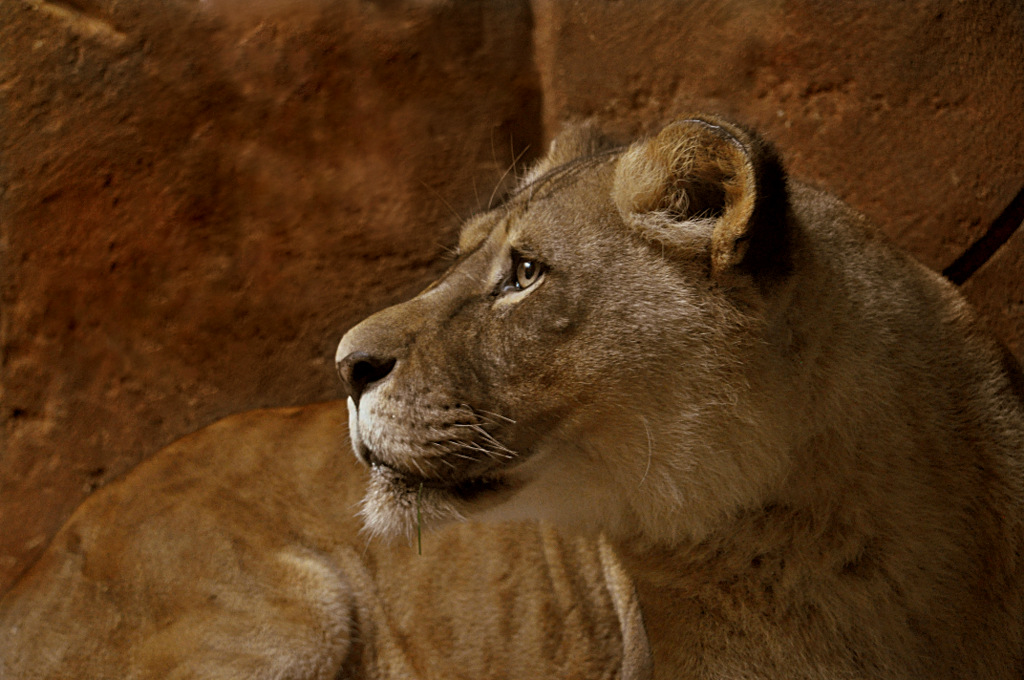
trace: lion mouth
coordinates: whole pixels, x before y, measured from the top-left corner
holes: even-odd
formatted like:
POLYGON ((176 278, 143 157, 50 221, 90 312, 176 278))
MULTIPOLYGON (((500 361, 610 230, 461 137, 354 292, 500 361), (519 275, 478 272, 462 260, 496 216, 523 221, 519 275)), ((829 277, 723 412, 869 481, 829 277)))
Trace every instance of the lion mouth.
POLYGON ((372 473, 385 481, 397 491, 407 493, 416 493, 422 490, 429 490, 435 493, 442 493, 467 503, 477 501, 485 497, 509 491, 515 486, 505 472, 492 467, 454 478, 438 478, 399 468, 383 461, 374 455, 372 451, 367 451, 367 457, 372 473))
MULTIPOLYGON (((513 471, 524 459, 504 447, 494 455, 467 455, 466 448, 475 454, 488 452, 487 444, 458 447, 443 451, 424 450, 421 456, 411 451, 404 454, 387 453, 371 448, 362 436, 357 409, 350 399, 349 408, 351 445, 356 457, 370 469, 373 485, 383 496, 376 496, 380 502, 392 502, 405 506, 412 497, 419 503, 421 495, 424 502, 453 503, 457 506, 487 506, 499 502, 520 485, 513 471)), ((442 442, 429 442, 436 445, 442 442)))

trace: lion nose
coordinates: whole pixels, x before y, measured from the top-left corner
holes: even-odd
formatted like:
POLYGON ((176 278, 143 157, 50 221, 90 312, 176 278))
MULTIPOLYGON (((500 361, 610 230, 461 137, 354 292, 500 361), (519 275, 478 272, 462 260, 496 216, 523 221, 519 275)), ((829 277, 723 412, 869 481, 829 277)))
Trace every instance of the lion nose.
POLYGON ((386 377, 394 367, 396 362, 395 358, 382 358, 363 351, 356 351, 347 355, 336 364, 339 375, 349 395, 358 407, 361 395, 369 385, 386 377))

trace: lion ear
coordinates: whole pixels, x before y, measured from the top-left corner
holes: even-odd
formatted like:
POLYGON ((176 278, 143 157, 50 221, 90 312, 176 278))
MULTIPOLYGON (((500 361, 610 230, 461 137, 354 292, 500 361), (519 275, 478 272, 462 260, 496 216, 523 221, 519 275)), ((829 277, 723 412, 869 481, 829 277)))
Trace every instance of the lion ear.
POLYGON ((785 179, 776 155, 762 140, 738 126, 708 116, 683 119, 666 126, 656 137, 635 143, 621 157, 617 166, 612 198, 624 219, 650 240, 688 252, 710 252, 710 275, 720 279, 739 274, 756 276, 788 270, 788 248, 785 223, 786 203, 785 179))
POLYGON ((566 123, 550 144, 546 155, 532 167, 522 181, 524 187, 554 169, 581 158, 590 157, 612 148, 614 144, 599 130, 593 119, 566 123))

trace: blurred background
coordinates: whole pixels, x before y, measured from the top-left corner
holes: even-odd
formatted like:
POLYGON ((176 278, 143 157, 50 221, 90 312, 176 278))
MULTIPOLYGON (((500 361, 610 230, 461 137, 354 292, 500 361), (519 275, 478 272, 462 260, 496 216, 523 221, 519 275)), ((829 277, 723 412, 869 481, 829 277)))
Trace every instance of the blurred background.
POLYGON ((1024 356, 1024 114, 1024 4, 1016 0, 878 2, 874 0, 578 0, 432 1, 392 0, 0 0, 0 595, 31 562, 81 500, 169 442, 231 412, 337 398, 332 351, 343 332, 363 316, 415 292, 441 269, 460 220, 498 196, 566 121, 590 117, 622 139, 652 131, 680 114, 702 111, 724 114, 758 129, 778 146, 792 175, 829 190, 867 214, 895 241, 935 270, 950 272, 1011 350, 1024 356))

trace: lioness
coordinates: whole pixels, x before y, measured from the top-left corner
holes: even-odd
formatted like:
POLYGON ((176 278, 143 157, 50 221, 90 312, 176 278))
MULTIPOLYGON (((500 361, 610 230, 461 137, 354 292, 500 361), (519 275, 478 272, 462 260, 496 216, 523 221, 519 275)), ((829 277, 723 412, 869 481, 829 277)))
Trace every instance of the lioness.
POLYGON ((775 153, 751 133, 715 118, 689 118, 625 149, 606 150, 586 129, 564 136, 505 204, 470 221, 462 231, 457 262, 418 297, 372 316, 346 334, 336 351, 339 371, 347 386, 352 447, 371 471, 362 513, 372 532, 394 535, 464 517, 541 518, 584 532, 604 532, 618 549, 638 587, 659 678, 1024 678, 1024 413, 1019 380, 951 284, 883 244, 861 217, 830 196, 785 179, 775 153))
POLYGON ((1024 673, 1022 539, 1024 407, 999 352, 950 285, 879 242, 860 217, 829 197, 785 180, 774 153, 750 133, 718 119, 691 117, 625 149, 608 149, 586 126, 566 133, 505 204, 469 222, 461 234, 459 260, 419 297, 375 315, 344 336, 337 365, 349 392, 349 437, 365 471, 338 454, 340 409, 331 405, 234 417, 177 443, 83 505, 34 568, 0 605, 0 676, 6 677, 415 677, 643 677, 650 672, 646 627, 660 678, 1018 678, 1024 673), (363 545, 351 513, 363 493, 362 513, 371 533, 412 536, 456 519, 549 519, 577 537, 530 523, 454 524, 425 535, 422 557, 404 543, 363 545))

